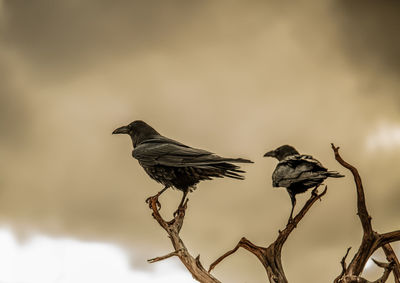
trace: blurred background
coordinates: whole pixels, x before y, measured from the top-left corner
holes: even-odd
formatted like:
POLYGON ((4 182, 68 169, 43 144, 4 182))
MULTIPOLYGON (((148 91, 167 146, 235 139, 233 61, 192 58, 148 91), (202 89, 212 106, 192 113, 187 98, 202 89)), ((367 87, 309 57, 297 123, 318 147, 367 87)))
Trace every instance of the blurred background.
MULTIPOLYGON (((40 0, 36 1, 0 0, 0 283, 161 282, 195 282, 177 259, 173 258, 150 265, 145 260, 171 252, 172 248, 166 234, 153 219, 144 199, 163 188, 151 179, 131 156, 132 144, 127 136, 111 136, 114 129, 137 119, 145 120, 162 134, 192 146, 209 150, 225 156, 249 158, 256 163, 242 166, 247 172, 245 181, 225 179, 202 182, 194 193, 189 195, 189 206, 181 235, 192 255, 200 254, 206 267, 221 254, 234 247, 243 235, 258 245, 269 246, 286 223, 290 210, 290 200, 285 190, 272 188, 271 175, 277 160, 262 157, 265 152, 284 144, 292 144, 302 153, 311 154, 330 169, 346 174, 347 178, 327 180, 328 192, 321 202, 316 203, 288 240, 282 254, 285 271, 289 282, 330 282, 341 272, 340 261, 348 246, 353 246, 349 259, 359 247, 362 231, 356 212, 356 193, 351 175, 334 160, 330 143, 340 146, 343 158, 358 168, 363 179, 369 211, 373 218, 373 226, 380 233, 400 228, 400 93, 400 1, 362 1, 172 1, 40 0)), ((217 267, 213 274, 223 282, 268 282, 263 267, 253 255, 241 250, 217 267)), ((179 202, 182 193, 170 189, 161 198, 163 215, 169 218, 179 202)), ((369 263, 363 275, 370 280, 378 278, 383 271, 369 263)), ((298 197, 298 209, 308 197, 308 193, 298 197)), ((400 256, 400 244, 394 244, 396 251, 400 256)), ((384 261, 381 253, 373 256, 384 261)))

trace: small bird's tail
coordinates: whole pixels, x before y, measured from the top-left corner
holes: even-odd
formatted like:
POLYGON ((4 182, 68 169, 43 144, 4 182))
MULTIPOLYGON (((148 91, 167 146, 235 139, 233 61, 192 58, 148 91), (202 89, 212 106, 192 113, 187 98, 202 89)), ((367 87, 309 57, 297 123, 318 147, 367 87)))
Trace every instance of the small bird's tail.
POLYGON ((343 175, 336 171, 328 171, 326 175, 327 175, 327 177, 339 178, 344 177, 346 176, 344 175, 343 175))

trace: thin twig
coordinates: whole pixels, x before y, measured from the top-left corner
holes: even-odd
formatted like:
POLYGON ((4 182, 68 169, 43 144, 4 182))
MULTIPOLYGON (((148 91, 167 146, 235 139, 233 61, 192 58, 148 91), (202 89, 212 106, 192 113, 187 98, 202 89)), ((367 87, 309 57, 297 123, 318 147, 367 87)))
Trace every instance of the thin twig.
POLYGON ((387 263, 380 262, 372 258, 372 261, 378 266, 382 268, 384 268, 384 272, 382 276, 380 278, 373 282, 374 283, 382 283, 386 282, 392 270, 393 270, 394 264, 393 262, 387 263))
POLYGON ((227 257, 233 254, 234 253, 241 247, 249 251, 258 257, 263 256, 265 252, 265 248, 258 246, 255 245, 250 241, 244 237, 241 238, 241 239, 236 246, 236 247, 231 250, 227 252, 221 256, 211 264, 208 271, 212 271, 217 265, 227 257))
POLYGON ((351 247, 349 247, 346 252, 346 253, 340 262, 342 267, 342 271, 340 275, 334 280, 334 283, 339 283, 341 279, 346 272, 347 268, 346 263, 346 259, 348 255, 350 250, 351 250, 351 247))
POLYGON ((182 250, 177 250, 175 251, 174 251, 164 256, 154 258, 147 260, 150 264, 151 263, 157 262, 168 258, 169 258, 173 256, 178 256, 180 251, 182 250))

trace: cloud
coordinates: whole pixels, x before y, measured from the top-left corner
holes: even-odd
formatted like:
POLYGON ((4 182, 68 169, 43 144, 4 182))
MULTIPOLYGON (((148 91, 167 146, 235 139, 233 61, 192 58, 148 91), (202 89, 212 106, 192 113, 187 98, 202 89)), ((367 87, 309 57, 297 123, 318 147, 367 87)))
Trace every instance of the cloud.
POLYGON ((375 127, 376 128, 371 130, 371 132, 368 136, 366 142, 366 146, 368 150, 374 151, 391 150, 396 149, 400 149, 400 125, 392 124, 383 121, 375 127))
POLYGON ((10 63, 5 53, 0 51, 0 143, 3 146, 16 146, 24 144, 24 136, 30 132, 29 127, 30 129, 31 123, 30 118, 31 110, 24 98, 25 96, 24 89, 18 86, 17 80, 15 80, 12 67, 10 67, 10 63))
POLYGON ((4 12, 7 16, 7 23, 3 31, 4 44, 18 51, 23 58, 32 65, 32 69, 40 68, 47 76, 71 76, 82 70, 94 65, 99 60, 105 61, 114 59, 124 54, 135 52, 140 53, 148 49, 156 49, 161 45, 168 44, 184 28, 191 23, 191 18, 201 10, 201 4, 189 4, 184 1, 159 2, 154 6, 153 2, 143 1, 116 2, 102 1, 56 1, 41 0, 27 3, 20 1, 7 1, 4 5, 4 12))
POLYGON ((0 247, 2 251, 0 261, 3 270, 0 274, 0 282, 41 283, 60 283, 113 282, 170 283, 194 282, 190 275, 176 266, 174 262, 156 264, 153 270, 146 272, 131 269, 128 256, 121 247, 107 243, 95 242, 85 242, 67 238, 54 239, 41 235, 36 235, 29 238, 23 244, 19 244, 9 230, 2 228, 0 232, 0 247))
POLYGON ((393 74, 400 72, 400 59, 399 55, 400 45, 400 40, 398 36, 398 28, 400 21, 398 14, 400 10, 400 3, 397 1, 386 1, 384 4, 369 0, 365 1, 345 1, 342 0, 333 2, 333 10, 339 17, 338 33, 342 36, 341 44, 348 55, 348 59, 359 65, 366 71, 379 72, 383 72, 388 71, 393 74))
POLYGON ((400 72, 400 39, 398 35, 400 5, 399 1, 386 1, 383 3, 369 0, 365 1, 333 1, 332 7, 332 11, 336 16, 337 25, 336 30, 340 40, 338 47, 342 49, 343 53, 359 75, 361 82, 360 88, 363 96, 373 96, 377 93, 382 96, 390 97, 398 102, 400 85, 397 79, 400 72))

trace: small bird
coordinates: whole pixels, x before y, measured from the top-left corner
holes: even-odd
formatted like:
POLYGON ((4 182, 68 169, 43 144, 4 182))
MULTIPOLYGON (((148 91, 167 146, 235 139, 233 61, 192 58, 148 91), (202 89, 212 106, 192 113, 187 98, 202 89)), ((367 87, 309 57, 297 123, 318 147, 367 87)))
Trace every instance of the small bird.
POLYGON ((244 176, 240 174, 246 172, 239 169, 240 167, 231 163, 254 163, 248 159, 236 158, 224 158, 205 150, 193 148, 176 141, 163 136, 150 126, 141 120, 136 120, 128 125, 120 127, 114 130, 112 134, 127 134, 131 137, 134 149, 131 155, 136 158, 145 171, 151 178, 165 186, 159 193, 159 195, 169 188, 175 188, 183 192, 183 196, 179 206, 182 207, 189 191, 193 191, 198 183, 203 180, 210 180, 213 178, 228 177, 236 179, 243 180, 244 176))
POLYGON ((320 162, 309 155, 302 155, 293 147, 289 145, 283 145, 274 150, 268 152, 264 154, 264 157, 275 157, 279 162, 272 175, 273 187, 285 187, 291 199, 292 207, 289 219, 290 223, 292 220, 293 212, 296 202, 296 194, 302 193, 313 187, 320 185, 327 177, 339 178, 345 176, 335 171, 328 171, 320 162))

